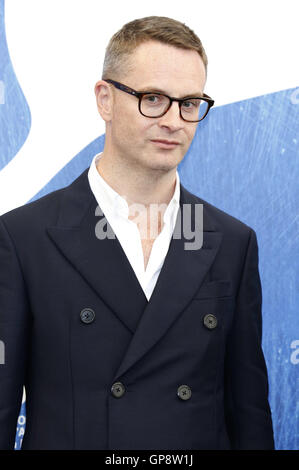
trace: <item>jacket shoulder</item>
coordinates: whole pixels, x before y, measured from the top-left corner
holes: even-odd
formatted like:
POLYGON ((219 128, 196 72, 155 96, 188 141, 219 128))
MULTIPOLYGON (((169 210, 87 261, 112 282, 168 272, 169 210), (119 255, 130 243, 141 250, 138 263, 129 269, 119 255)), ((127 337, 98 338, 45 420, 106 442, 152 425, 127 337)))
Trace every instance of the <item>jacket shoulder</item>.
POLYGON ((67 188, 61 188, 45 195, 38 199, 15 208, 1 215, 2 222, 13 229, 16 229, 30 225, 39 225, 39 226, 54 220, 58 213, 59 204, 62 196, 66 189, 67 188))
POLYGON ((55 224, 58 216, 61 205, 65 197, 68 193, 70 191, 81 183, 82 185, 83 178, 86 177, 88 169, 87 169, 67 186, 53 191, 43 196, 38 199, 15 208, 1 215, 0 218, 2 222, 13 230, 23 229, 30 224, 31 229, 34 228, 42 228, 47 225, 55 224))
POLYGON ((204 217, 207 216, 212 222, 215 227, 215 229, 229 234, 244 236, 246 237, 252 230, 254 233, 254 229, 241 220, 234 216, 228 213, 196 195, 190 192, 184 188, 184 191, 188 194, 188 199, 198 204, 203 204, 204 210, 204 217))

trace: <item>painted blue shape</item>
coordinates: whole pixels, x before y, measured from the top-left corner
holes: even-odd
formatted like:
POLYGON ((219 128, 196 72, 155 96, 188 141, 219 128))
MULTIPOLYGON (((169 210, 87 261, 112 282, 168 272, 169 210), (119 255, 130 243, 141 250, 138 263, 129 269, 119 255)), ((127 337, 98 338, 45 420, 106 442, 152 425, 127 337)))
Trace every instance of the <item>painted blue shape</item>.
POLYGON ((14 72, 8 50, 5 31, 4 18, 4 0, 0 0, 0 92, 0 171, 9 161, 13 159, 26 140, 31 126, 31 118, 30 111, 23 93, 14 72))
MULTIPOLYGON (((254 228, 257 234, 259 249, 259 262, 263 293, 263 346, 269 374, 269 398, 273 419, 276 449, 299 449, 299 362, 291 359, 294 350, 292 346, 299 338, 299 323, 298 272, 295 262, 298 257, 298 192, 299 170, 298 164, 299 136, 299 103, 292 99, 295 89, 290 89, 230 104, 212 109, 208 117, 198 125, 195 137, 186 156, 178 168, 182 183, 187 189, 254 228)), ((104 135, 89 144, 72 159, 31 201, 57 189, 68 185, 89 166, 94 155, 102 151, 104 146, 104 135)))
POLYGON ((0 105, 3 104, 5 104, 5 85, 3 80, 0 80, 0 105))
POLYGON ((18 419, 16 433, 15 446, 15 450, 20 450, 21 448, 23 437, 25 432, 26 416, 26 403, 24 402, 21 407, 18 419))

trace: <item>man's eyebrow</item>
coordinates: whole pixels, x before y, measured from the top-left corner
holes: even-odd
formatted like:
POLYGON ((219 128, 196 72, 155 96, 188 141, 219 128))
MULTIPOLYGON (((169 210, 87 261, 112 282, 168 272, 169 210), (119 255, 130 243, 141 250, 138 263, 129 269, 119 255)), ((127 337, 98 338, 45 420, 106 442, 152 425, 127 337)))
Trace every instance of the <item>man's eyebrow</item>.
MULTIPOLYGON (((140 88, 140 92, 155 92, 164 94, 170 96, 165 90, 160 89, 156 87, 146 86, 148 87, 144 87, 140 88)), ((180 98, 182 99, 186 98, 203 96, 203 92, 196 92, 194 93, 189 93, 189 94, 182 97, 180 98)))

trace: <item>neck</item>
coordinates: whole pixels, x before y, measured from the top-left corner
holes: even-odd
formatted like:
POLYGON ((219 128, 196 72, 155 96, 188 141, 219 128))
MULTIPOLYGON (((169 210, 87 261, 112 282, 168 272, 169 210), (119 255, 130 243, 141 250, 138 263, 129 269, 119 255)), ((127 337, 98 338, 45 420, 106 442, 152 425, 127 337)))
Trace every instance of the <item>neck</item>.
POLYGON ((116 155, 108 154, 104 151, 97 165, 97 169, 103 179, 119 194, 125 198, 129 206, 133 204, 141 204, 147 209, 152 204, 161 204, 168 205, 175 191, 176 177, 176 167, 168 171, 156 169, 140 167, 134 163, 130 164, 127 160, 119 159, 116 155))

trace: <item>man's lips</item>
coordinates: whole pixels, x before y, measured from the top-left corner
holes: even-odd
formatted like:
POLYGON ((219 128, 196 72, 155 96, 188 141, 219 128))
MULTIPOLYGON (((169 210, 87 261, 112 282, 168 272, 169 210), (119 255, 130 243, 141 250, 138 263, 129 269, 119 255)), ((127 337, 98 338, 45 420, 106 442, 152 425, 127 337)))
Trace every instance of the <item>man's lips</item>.
POLYGON ((180 143, 176 141, 163 139, 152 139, 152 142, 161 143, 161 144, 170 145, 179 145, 180 143))
POLYGON ((151 142, 158 148, 162 150, 171 150, 176 149, 176 147, 180 144, 178 141, 163 139, 152 139, 151 142))

